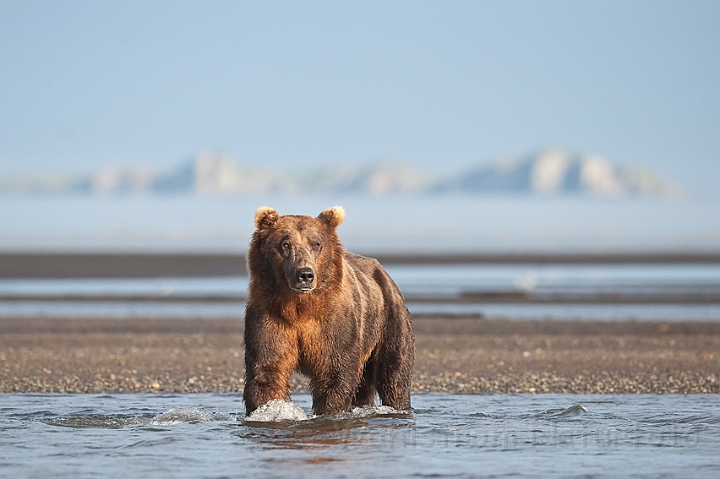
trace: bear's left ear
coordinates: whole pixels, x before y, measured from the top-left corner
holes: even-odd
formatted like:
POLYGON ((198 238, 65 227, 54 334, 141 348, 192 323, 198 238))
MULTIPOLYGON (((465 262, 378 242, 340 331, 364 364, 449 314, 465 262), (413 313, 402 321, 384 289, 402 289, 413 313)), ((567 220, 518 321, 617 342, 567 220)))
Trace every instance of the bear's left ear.
POLYGON ((325 210, 320 213, 316 219, 334 229, 338 227, 342 223, 344 219, 346 214, 344 209, 340 206, 335 206, 325 210))

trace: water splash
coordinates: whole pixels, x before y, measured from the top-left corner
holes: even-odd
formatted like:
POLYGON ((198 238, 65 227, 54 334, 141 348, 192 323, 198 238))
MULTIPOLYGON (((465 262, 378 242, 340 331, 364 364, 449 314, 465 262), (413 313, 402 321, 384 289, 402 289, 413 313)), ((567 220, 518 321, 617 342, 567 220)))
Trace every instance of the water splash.
POLYGON ((405 415, 409 413, 409 411, 400 411, 388 406, 381 405, 379 406, 369 406, 355 407, 350 411, 342 412, 329 416, 334 419, 353 419, 379 416, 398 415, 405 415))
POLYGON ((154 417, 151 424, 156 425, 168 425, 180 423, 193 423, 203 421, 228 420, 232 418, 229 414, 216 412, 214 413, 204 412, 193 408, 189 409, 176 408, 172 408, 167 411, 154 417))
POLYGON ((259 407, 246 418, 246 422, 272 422, 295 421, 304 421, 308 419, 307 414, 300 408, 294 405, 291 401, 279 400, 272 400, 267 403, 259 407))
POLYGON ((324 416, 307 415, 304 410, 294 405, 291 401, 279 400, 272 400, 258 408, 246 418, 245 422, 285 422, 290 421, 295 422, 318 419, 323 420, 327 419, 336 421, 349 420, 381 416, 406 416, 412 412, 408 411, 400 411, 388 406, 370 406, 356 407, 351 410, 324 416))

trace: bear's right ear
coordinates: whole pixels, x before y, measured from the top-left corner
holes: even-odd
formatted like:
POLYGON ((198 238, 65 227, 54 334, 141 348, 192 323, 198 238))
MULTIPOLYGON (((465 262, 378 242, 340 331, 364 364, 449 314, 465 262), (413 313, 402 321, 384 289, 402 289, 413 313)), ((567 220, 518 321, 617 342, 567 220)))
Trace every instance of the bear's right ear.
POLYGON ((268 207, 264 206, 257 209, 254 220, 255 225, 258 230, 263 230, 271 228, 278 221, 279 217, 279 213, 275 209, 268 207))

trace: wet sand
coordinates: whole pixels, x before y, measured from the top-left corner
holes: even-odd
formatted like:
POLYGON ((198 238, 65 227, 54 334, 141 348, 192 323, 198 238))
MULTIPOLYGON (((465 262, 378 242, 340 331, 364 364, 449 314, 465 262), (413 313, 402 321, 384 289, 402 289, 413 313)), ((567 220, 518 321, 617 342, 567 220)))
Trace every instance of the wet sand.
MULTIPOLYGON (((471 317, 415 317, 416 343, 416 364, 413 381, 414 392, 497 393, 720 393, 720 323, 581 322, 561 321, 517 321, 471 317)), ((243 388, 243 320, 203 319, 74 319, 0 318, 0 392, 90 393, 161 392, 240 392, 243 388)), ((307 380, 297 375, 292 382, 293 391, 307 391, 307 380)))

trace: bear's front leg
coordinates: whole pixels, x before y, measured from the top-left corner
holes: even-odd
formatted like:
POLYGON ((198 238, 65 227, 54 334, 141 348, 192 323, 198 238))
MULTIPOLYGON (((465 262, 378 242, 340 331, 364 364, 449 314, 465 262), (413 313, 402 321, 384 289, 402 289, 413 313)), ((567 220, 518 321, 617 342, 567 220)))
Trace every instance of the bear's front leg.
POLYGON ((359 366, 354 364, 348 367, 336 358, 332 365, 326 373, 311 379, 310 387, 312 392, 313 400, 313 412, 317 415, 322 415, 333 414, 351 409, 354 396, 359 384, 358 372, 359 366))
POLYGON ((289 390, 289 378, 292 368, 288 368, 281 364, 269 365, 252 365, 246 368, 246 378, 243 398, 246 408, 246 415, 249 415, 260 406, 272 400, 276 399, 290 401, 289 390))
POLYGON ((297 364, 297 341, 293 341, 288 331, 277 323, 266 317, 259 317, 248 311, 246 315, 245 332, 245 366, 246 370, 243 397, 246 408, 246 415, 250 415, 255 409, 271 400, 290 400, 289 389, 290 374, 297 364))

